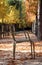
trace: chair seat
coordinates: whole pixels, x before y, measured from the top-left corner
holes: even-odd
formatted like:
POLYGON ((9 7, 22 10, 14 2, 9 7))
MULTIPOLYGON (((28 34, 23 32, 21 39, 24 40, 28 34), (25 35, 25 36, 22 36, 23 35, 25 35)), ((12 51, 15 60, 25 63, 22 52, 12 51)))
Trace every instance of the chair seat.
POLYGON ((23 38, 21 39, 16 39, 16 43, 27 42, 30 40, 28 39, 23 38))

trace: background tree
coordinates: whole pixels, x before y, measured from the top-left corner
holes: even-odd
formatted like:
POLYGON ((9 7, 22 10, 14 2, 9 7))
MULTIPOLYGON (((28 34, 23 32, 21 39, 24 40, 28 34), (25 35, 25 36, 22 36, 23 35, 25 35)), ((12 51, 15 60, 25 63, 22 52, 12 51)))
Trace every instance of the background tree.
POLYGON ((23 24, 23 26, 25 26, 24 24, 25 24, 25 7, 24 7, 25 5, 24 5, 24 2, 22 0, 20 1, 20 0, 8 0, 8 4, 14 8, 15 7, 14 13, 15 12, 14 19, 15 21, 17 20, 17 22, 21 23, 21 24, 23 24), (17 18, 15 18, 16 16, 17 18), (17 14, 18 11, 18 14, 17 14), (15 11, 16 10, 16 12, 15 11), (19 14, 19 15, 18 15, 19 14))
POLYGON ((25 1, 26 11, 26 18, 27 22, 34 22, 36 18, 37 8, 38 4, 38 0, 27 0, 25 1))
POLYGON ((4 21, 3 21, 6 15, 8 10, 8 6, 5 5, 5 0, 0 0, 0 18, 2 19, 1 23, 4 23, 4 21))
POLYGON ((14 24, 15 23, 19 23, 19 11, 18 9, 17 11, 15 6, 13 7, 12 5, 12 9, 11 7, 10 11, 5 18, 6 19, 6 23, 10 24, 13 23, 14 24))
MULTIPOLYGON (((5 0, 0 0, 0 21, 1 19, 0 23, 2 23, 3 25, 4 21, 4 20, 8 10, 8 6, 5 4, 5 0)), ((3 32, 3 28, 4 28, 2 24, 2 32, 3 32)), ((3 33, 2 35, 3 38, 3 33)))

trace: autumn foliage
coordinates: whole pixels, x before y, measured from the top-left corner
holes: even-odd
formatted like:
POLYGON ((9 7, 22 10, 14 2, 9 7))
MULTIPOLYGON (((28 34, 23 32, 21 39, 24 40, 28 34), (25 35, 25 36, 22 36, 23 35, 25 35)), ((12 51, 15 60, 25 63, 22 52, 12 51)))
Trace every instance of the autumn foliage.
MULTIPOLYGON (((19 23, 20 22, 20 13, 19 9, 20 5, 18 8, 17 10, 16 8, 17 2, 16 5, 8 5, 10 4, 6 2, 9 0, 0 0, 0 23, 19 23)), ((24 21, 29 22, 34 22, 36 18, 37 8, 38 0, 27 0, 23 1, 21 0, 22 2, 21 6, 22 5, 23 5, 22 8, 21 12, 22 10, 22 15, 21 13, 22 17, 22 20, 21 21, 26 22, 24 21)), ((15 1, 16 0, 14 0, 14 1, 15 1)), ((13 4, 14 4, 14 3, 13 2, 13 4)))
POLYGON ((25 4, 26 12, 26 18, 27 22, 34 22, 36 18, 37 8, 38 4, 38 0, 26 0, 25 4))

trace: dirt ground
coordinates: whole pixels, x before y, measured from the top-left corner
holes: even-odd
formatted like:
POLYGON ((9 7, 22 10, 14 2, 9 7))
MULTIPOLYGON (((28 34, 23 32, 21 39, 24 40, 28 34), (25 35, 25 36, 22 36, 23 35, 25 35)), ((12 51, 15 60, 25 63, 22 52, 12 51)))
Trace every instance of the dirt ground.
MULTIPOLYGON (((39 41, 35 42, 35 59, 31 59, 31 46, 30 42, 26 42, 18 43, 16 45, 15 57, 15 61, 13 58, 13 42, 8 42, 10 41, 6 42, 0 41, 0 65, 42 65, 42 41, 38 42, 39 41)), ((29 35, 32 36, 33 40, 35 36, 33 38, 33 35, 29 35)), ((18 36, 17 35, 17 37, 18 37, 18 36)))

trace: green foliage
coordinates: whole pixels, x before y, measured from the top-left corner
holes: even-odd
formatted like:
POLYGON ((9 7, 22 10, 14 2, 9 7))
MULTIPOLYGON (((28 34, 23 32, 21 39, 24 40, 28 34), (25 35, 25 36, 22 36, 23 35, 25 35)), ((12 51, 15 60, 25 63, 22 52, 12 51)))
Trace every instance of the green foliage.
POLYGON ((14 6, 15 4, 15 0, 7 0, 8 4, 14 6))
POLYGON ((21 4, 21 10, 20 8, 21 13, 20 11, 21 22, 23 27, 26 27, 26 18, 25 20, 26 16, 25 7, 25 5, 23 1, 21 4))

